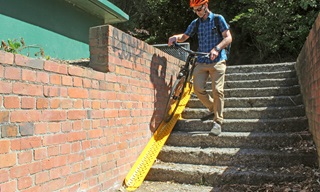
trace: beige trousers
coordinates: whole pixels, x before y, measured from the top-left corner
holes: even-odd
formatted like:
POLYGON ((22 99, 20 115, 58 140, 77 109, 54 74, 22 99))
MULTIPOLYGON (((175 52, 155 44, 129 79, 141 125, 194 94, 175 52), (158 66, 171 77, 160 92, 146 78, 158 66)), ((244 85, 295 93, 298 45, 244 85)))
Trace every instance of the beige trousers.
POLYGON ((219 62, 210 64, 202 63, 197 63, 193 73, 194 79, 193 77, 194 85, 194 91, 197 96, 204 106, 208 108, 211 112, 214 111, 214 118, 213 120, 221 124, 223 123, 223 119, 224 97, 224 86, 226 66, 226 61, 224 60, 219 62), (209 75, 210 75, 212 82, 212 92, 213 90, 212 97, 206 90, 206 83, 208 79, 209 75))

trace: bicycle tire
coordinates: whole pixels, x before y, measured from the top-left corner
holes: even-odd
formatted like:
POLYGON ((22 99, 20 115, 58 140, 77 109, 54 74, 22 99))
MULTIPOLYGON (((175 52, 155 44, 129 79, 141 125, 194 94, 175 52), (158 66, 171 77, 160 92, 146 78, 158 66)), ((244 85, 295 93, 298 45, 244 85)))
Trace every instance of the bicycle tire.
POLYGON ((169 122, 172 118, 175 112, 178 107, 185 88, 187 76, 182 76, 180 79, 176 80, 172 88, 167 102, 163 120, 166 122, 169 122))

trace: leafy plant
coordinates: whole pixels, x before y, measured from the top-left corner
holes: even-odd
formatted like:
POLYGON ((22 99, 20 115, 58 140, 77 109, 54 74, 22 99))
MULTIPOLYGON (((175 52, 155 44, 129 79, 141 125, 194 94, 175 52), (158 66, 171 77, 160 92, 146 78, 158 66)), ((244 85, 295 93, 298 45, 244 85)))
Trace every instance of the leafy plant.
POLYGON ((1 41, 1 45, 0 50, 3 50, 7 52, 14 53, 14 54, 21 53, 23 50, 28 49, 27 54, 27 56, 30 56, 30 50, 31 48, 35 48, 39 50, 40 51, 35 52, 34 55, 34 56, 38 57, 40 56, 45 59, 48 60, 50 59, 50 56, 46 56, 43 49, 39 46, 35 45, 26 45, 24 40, 22 37, 19 42, 17 39, 12 40, 10 39, 7 40, 7 44, 4 40, 1 41))

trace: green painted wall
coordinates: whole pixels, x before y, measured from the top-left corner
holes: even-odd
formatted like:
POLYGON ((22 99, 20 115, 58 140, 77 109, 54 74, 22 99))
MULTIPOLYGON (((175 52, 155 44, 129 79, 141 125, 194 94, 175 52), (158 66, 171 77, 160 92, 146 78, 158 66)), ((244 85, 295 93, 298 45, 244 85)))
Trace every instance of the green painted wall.
MULTIPOLYGON (((64 59, 72 59, 89 58, 89 28, 93 26, 103 25, 103 19, 99 19, 96 17, 85 12, 63 0, 9 0, 0 0, 0 23, 1 27, 0 34, 0 40, 17 39, 24 38, 26 45, 36 45, 41 47, 45 50, 45 55, 49 55, 51 58, 64 59)), ((29 49, 30 56, 33 56, 33 53, 39 51, 38 47, 37 49, 29 49)), ((26 49, 23 54, 27 51, 26 49)))

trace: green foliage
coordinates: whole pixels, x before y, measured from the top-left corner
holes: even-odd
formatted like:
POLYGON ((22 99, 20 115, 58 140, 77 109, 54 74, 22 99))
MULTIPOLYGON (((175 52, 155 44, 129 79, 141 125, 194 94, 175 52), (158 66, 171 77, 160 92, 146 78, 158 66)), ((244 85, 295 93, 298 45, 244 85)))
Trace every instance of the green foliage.
POLYGON ((242 26, 242 38, 246 39, 247 48, 259 53, 253 62, 278 61, 284 58, 296 59, 302 47, 312 25, 319 11, 320 4, 315 0, 283 0, 279 1, 267 0, 244 0, 241 5, 242 9, 234 18, 232 22, 242 26))
MULTIPOLYGON (((233 38, 231 57, 228 63, 235 64, 240 64, 292 61, 296 59, 320 10, 320 0, 219 0, 209 1, 209 7, 212 12, 222 14, 230 24, 233 38)), ((109 0, 130 16, 130 22, 117 24, 116 27, 150 44, 167 43, 167 40, 171 35, 184 32, 191 21, 197 17, 189 7, 189 0, 180 0, 176 1, 168 0, 137 0, 133 1, 113 0, 109 0)), ((195 47, 196 42, 190 39, 191 48, 195 47)))
POLYGON ((31 48, 35 48, 39 50, 40 51, 35 52, 34 55, 34 56, 39 57, 39 56, 48 60, 50 59, 50 56, 44 54, 44 50, 40 47, 35 45, 25 45, 24 39, 22 37, 19 42, 17 39, 11 40, 12 39, 8 39, 6 44, 4 40, 2 40, 0 50, 5 50, 3 51, 10 52, 15 54, 19 53, 21 54, 23 50, 27 49, 27 56, 31 55, 30 54, 30 50, 31 48))

